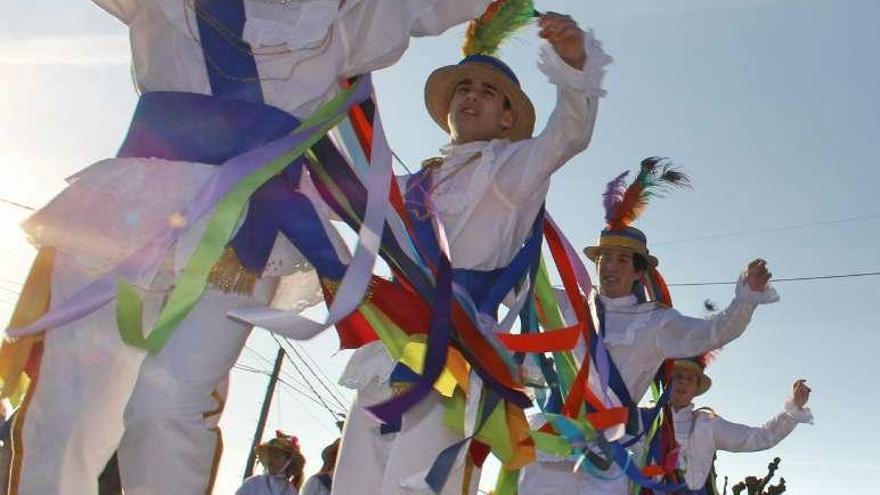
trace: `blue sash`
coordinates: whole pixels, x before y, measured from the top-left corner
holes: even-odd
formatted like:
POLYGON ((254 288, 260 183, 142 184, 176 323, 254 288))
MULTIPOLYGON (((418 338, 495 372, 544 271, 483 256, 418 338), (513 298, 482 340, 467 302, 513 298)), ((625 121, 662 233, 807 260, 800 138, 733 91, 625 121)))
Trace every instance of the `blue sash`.
MULTIPOLYGON (((518 284, 534 265, 540 254, 542 239, 543 209, 536 218, 529 236, 524 244, 507 267, 486 271, 462 269, 453 269, 451 278, 466 290, 479 311, 492 316, 497 315, 497 310, 506 295, 518 284)), ((408 178, 404 198, 406 207, 415 236, 416 246, 421 256, 429 266, 436 266, 441 253, 431 220, 430 193, 432 178, 429 170, 424 169, 408 178)), ((453 334, 452 341, 468 360, 489 388, 518 403, 523 402, 519 397, 513 397, 508 391, 480 366, 479 357, 472 354, 453 334)), ((415 381, 420 377, 404 366, 398 365, 391 379, 402 381, 415 381)), ((432 350, 428 348, 427 353, 431 354, 432 350)))
POLYGON ((196 0, 195 9, 200 40, 213 96, 223 99, 232 99, 257 103, 263 103, 263 96, 258 72, 251 48, 242 38, 245 21, 245 8, 242 0, 196 0))
MULTIPOLYGON (((233 157, 282 137, 297 128, 301 121, 278 108, 264 104, 257 67, 249 45, 240 38, 246 18, 242 0, 196 0, 196 13, 201 45, 212 92, 212 96, 180 92, 147 92, 140 97, 127 135, 118 153, 117 157, 147 157, 221 165, 233 157)), ((280 174, 269 180, 252 195, 245 220, 230 243, 245 269, 258 275, 263 272, 279 232, 285 235, 303 254, 322 276, 337 280, 344 274, 345 267, 338 258, 313 206, 306 196, 296 190, 305 160, 301 158, 294 161, 280 174)), ((317 149, 325 154, 338 153, 326 137, 317 149)))
MULTIPOLYGON (((189 93, 173 92, 151 92, 141 95, 127 137, 118 153, 118 157, 148 157, 204 163, 220 166, 227 160, 244 152, 277 139, 294 130, 299 124, 298 119, 274 107, 189 93)), ((258 275, 264 270, 278 233, 283 233, 303 254, 321 275, 337 280, 344 274, 345 267, 338 258, 310 200, 297 189, 305 160, 297 159, 280 174, 269 180, 252 195, 245 220, 230 243, 245 269, 258 275)))

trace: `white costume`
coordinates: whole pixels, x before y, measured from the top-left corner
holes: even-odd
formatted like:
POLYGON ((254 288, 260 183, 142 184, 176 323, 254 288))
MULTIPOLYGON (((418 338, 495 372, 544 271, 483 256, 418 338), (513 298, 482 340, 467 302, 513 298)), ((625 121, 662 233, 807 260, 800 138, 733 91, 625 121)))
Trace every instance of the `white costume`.
POLYGON ((249 477, 235 493, 235 495, 299 495, 298 491, 289 481, 282 477, 268 474, 249 477))
MULTIPOLYGON (((653 303, 638 303, 633 295, 613 299, 600 296, 605 306, 605 344, 633 400, 638 402, 648 389, 660 365, 665 359, 689 357, 719 348, 738 337, 744 332, 757 305, 777 301, 778 297, 774 289, 768 286, 763 292, 755 292, 741 281, 737 285, 735 298, 725 310, 707 319, 686 317, 674 309, 662 308, 653 303)), ((629 481, 616 464, 603 474, 608 480, 597 479, 582 472, 573 475, 574 462, 539 452, 538 461, 522 469, 519 487, 521 493, 532 495, 572 495, 579 494, 626 495, 629 481)), ((586 351, 582 341, 576 353, 580 359, 586 351)))
MULTIPOLYGON (((600 44, 588 33, 586 40, 588 62, 583 70, 577 70, 566 64, 548 44, 543 46, 540 68, 558 88, 557 104, 543 132, 534 138, 513 142, 505 139, 444 146, 441 150, 443 162, 433 177, 432 203, 446 232, 453 267, 487 271, 507 266, 525 241, 548 192, 552 173, 588 146, 594 127, 604 68, 611 60, 601 49, 600 44)), ((393 439, 379 435, 379 425, 360 408, 391 398, 391 390, 388 382, 394 363, 390 360, 381 343, 375 342, 357 351, 340 379, 342 385, 357 389, 357 398, 347 419, 333 485, 335 495, 362 494, 383 495, 433 493, 424 482, 424 478, 435 459, 443 449, 462 439, 461 434, 445 426, 443 420, 444 409, 439 394, 433 392, 404 415, 401 430, 393 439)), ((463 470, 460 464, 451 473, 441 494, 462 494, 463 470)), ((474 476, 469 492, 475 493, 478 476, 474 476)))
POLYGON ((301 495, 330 495, 330 490, 322 484, 321 479, 316 475, 309 478, 304 485, 301 492, 301 495))
POLYGON ((727 421, 710 410, 704 409, 694 410, 693 403, 673 413, 674 428, 676 440, 681 447, 679 455, 679 465, 685 473, 684 480, 690 489, 698 489, 703 487, 710 472, 716 451, 721 450, 732 452, 750 452, 768 449, 774 446, 791 433, 799 423, 813 423, 813 417, 809 408, 799 408, 790 400, 786 402, 785 410, 760 427, 752 427, 727 421))
MULTIPOLYGON (((216 421, 223 404, 214 392, 235 361, 251 329, 224 316, 230 309, 265 304, 271 299, 278 276, 296 274, 303 279, 298 308, 320 301, 320 289, 303 258, 286 239, 279 238, 262 278, 250 297, 220 292, 209 287, 160 354, 151 356, 121 343, 112 303, 75 322, 47 331, 39 378, 32 390, 22 428, 20 495, 85 494, 97 492, 96 478, 116 448, 126 494, 201 494, 210 489, 212 466, 221 451, 216 421)), ((434 35, 481 14, 489 0, 308 0, 288 1, 244 0, 247 21, 242 36, 253 48, 264 101, 303 120, 338 91, 339 80, 392 65, 402 54, 411 36, 434 35)), ((218 169, 208 164, 145 158, 118 158, 95 163, 72 178, 70 186, 26 223, 25 228, 37 246, 57 249, 52 282, 52 304, 60 303, 124 258, 166 226, 170 215, 181 210, 218 169)), ((205 94, 211 92, 192 0, 94 0, 130 27, 135 80, 141 92, 166 90, 205 94)), ((204 227, 204 220, 185 232, 159 272, 134 281, 144 301, 144 326, 151 328, 176 276, 180 274, 204 227)))

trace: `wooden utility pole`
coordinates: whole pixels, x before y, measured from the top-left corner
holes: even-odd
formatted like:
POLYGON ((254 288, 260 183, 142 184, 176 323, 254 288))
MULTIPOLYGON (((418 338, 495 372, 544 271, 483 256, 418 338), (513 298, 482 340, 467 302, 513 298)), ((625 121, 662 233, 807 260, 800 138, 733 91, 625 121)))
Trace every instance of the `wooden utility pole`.
POLYGON ((250 477, 253 473, 256 457, 256 449, 260 444, 263 434, 272 399, 285 354, 284 350, 279 347, 274 366, 269 382, 264 399, 260 416, 246 465, 243 479, 250 477))

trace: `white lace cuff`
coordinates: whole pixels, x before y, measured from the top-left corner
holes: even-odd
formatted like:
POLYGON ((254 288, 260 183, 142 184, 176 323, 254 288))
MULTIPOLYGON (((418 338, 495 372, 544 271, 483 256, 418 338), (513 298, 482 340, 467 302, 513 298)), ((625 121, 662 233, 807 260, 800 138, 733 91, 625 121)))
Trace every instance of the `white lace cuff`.
POLYGON ((584 32, 584 41, 587 58, 586 64, 582 70, 575 69, 562 60, 549 43, 542 43, 538 67, 547 76, 551 83, 585 93, 591 96, 598 97, 605 96, 606 92, 602 87, 602 83, 605 73, 605 67, 614 60, 603 50, 602 43, 594 37, 592 29, 584 32))
POLYGON ((790 396, 785 404, 784 413, 796 422, 801 423, 814 424, 814 417, 809 407, 800 408, 794 403, 792 398, 790 396))
POLYGON ((750 303, 758 305, 761 304, 768 304, 778 302, 780 298, 774 287, 768 283, 765 287, 763 291, 754 291, 745 283, 743 277, 741 276, 737 283, 735 294, 737 299, 750 303))

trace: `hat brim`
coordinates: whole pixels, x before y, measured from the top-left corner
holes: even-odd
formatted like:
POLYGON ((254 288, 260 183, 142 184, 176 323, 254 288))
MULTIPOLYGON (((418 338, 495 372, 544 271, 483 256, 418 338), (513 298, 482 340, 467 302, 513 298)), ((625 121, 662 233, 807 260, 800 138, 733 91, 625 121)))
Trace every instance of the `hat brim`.
POLYGON ((691 371, 697 374, 699 378, 699 382, 695 397, 703 394, 710 389, 712 382, 711 378, 706 375, 703 369, 701 369, 699 365, 691 361, 683 360, 679 360, 674 362, 674 368, 683 368, 689 371, 691 371))
POLYGON ((534 106, 522 90, 502 73, 490 64, 478 62, 468 62, 463 64, 442 67, 434 71, 429 77, 425 86, 425 103, 431 117, 446 133, 450 132, 447 119, 451 100, 455 88, 461 81, 478 77, 485 78, 508 98, 514 118, 514 125, 504 133, 503 137, 516 141, 530 138, 534 132, 535 114, 534 106))
POLYGON ((283 452, 291 455, 295 454, 292 448, 285 447, 277 445, 262 444, 255 447, 255 452, 258 456, 263 455, 269 450, 275 450, 283 452))
POLYGON ((582 250, 587 257, 587 258, 594 262, 597 262, 599 256, 603 250, 613 249, 629 251, 635 254, 638 254, 646 257, 647 261, 651 268, 656 268, 659 264, 658 258, 650 254, 644 255, 646 254, 621 246, 588 246, 582 250))

